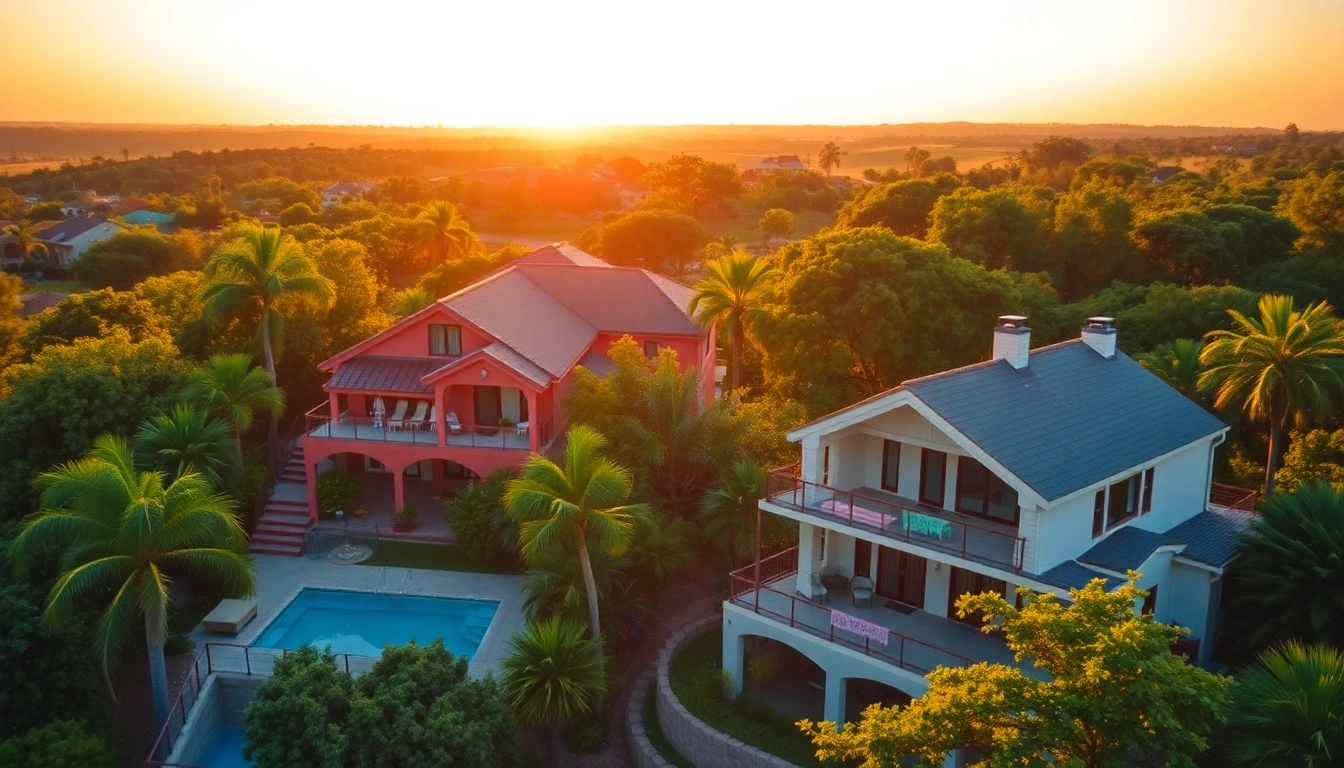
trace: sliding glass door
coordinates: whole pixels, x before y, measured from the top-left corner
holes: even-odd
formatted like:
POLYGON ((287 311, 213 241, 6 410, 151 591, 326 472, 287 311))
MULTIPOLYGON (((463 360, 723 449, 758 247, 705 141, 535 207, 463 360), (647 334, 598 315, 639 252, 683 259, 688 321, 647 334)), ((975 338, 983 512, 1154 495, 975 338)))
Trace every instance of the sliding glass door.
POLYGON ((878 576, 876 592, 880 595, 917 608, 923 608, 927 562, 925 558, 902 551, 880 546, 878 562, 878 576))

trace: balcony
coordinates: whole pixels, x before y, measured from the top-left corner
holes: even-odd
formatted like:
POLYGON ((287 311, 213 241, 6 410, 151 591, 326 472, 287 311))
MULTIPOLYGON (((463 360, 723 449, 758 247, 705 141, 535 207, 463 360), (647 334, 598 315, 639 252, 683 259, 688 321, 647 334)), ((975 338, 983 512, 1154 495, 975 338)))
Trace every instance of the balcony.
MULTIPOLYGON (((448 433, 445 441, 441 442, 434 421, 413 421, 405 418, 398 423, 389 418, 354 417, 343 414, 337 417, 331 417, 329 402, 314 408, 305 415, 305 434, 311 437, 370 442, 410 444, 429 446, 479 448, 526 451, 531 450, 530 426, 522 431, 516 426, 458 424, 445 426, 448 433)), ((536 427, 540 446, 544 447, 550 443, 550 423, 536 427)))
POLYGON ((984 522, 972 522, 962 515, 923 505, 874 489, 861 488, 856 491, 845 491, 805 481, 797 477, 795 468, 781 468, 769 472, 765 501, 780 507, 812 516, 828 523, 840 522, 851 528, 873 532, 888 538, 981 564, 1018 571, 1022 569, 1026 541, 1013 526, 984 522))
POLYGON ((755 614, 800 630, 816 638, 839 645, 919 675, 925 675, 939 667, 966 666, 985 661, 1019 667, 1032 676, 1044 675, 1029 664, 1019 664, 1001 638, 984 634, 975 627, 918 610, 906 613, 885 607, 886 600, 877 595, 870 607, 856 607, 840 593, 831 598, 836 609, 805 599, 796 592, 797 547, 760 561, 760 588, 756 590, 756 564, 751 565, 730 574, 729 602, 755 614), (885 643, 834 626, 832 619, 833 610, 890 630, 885 643))

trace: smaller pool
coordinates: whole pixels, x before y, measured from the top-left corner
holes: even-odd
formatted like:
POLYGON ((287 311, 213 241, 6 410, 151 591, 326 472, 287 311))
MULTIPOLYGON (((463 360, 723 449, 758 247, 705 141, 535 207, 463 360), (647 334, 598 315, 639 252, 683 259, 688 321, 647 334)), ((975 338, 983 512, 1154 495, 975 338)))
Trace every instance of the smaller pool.
POLYGON ((495 601, 365 593, 339 590, 304 588, 251 644, 261 648, 296 649, 304 645, 330 646, 334 653, 378 657, 386 644, 401 645, 414 640, 423 646, 440 637, 451 652, 473 658, 500 605, 495 601))
POLYGON ((244 734, 242 726, 225 725, 208 748, 204 757, 203 765, 209 768, 249 768, 253 765, 242 757, 244 734))

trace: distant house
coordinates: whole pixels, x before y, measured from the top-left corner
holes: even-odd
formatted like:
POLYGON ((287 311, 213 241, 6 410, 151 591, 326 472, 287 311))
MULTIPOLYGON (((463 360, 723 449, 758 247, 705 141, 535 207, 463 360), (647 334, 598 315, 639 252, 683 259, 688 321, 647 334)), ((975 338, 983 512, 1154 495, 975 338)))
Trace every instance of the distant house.
POLYGON ((1163 166, 1155 169, 1150 173, 1151 180, 1156 184, 1163 184, 1173 176, 1186 170, 1180 166, 1163 166))
POLYGON ((340 182, 325 188, 322 192, 322 207, 327 208, 354 200, 362 200, 367 193, 375 189, 376 185, 365 182, 340 182))
POLYGON ((62 216, 68 218, 76 217, 85 215, 86 211, 91 211, 93 204, 89 201, 82 199, 78 199, 63 203, 60 209, 62 216))
POLYGON ((809 166, 801 160, 797 155, 786 156, 766 157, 759 163, 748 166, 748 170, 762 171, 779 170, 806 170, 809 166))
POLYGON ((618 196, 622 210, 632 210, 636 208, 640 202, 650 196, 650 191, 642 187, 635 185, 620 183, 612 185, 618 196))
POLYGON ((20 295, 21 306, 19 312, 20 317, 30 317, 55 306, 67 299, 69 295, 64 293, 42 291, 20 295))
POLYGON ((80 216, 66 219, 42 230, 37 233, 36 239, 48 248, 48 263, 58 268, 68 268, 86 252, 89 247, 96 243, 109 239, 123 228, 105 218, 80 216))
POLYGON ((153 226, 162 231, 167 231, 173 227, 174 215, 141 209, 129 212, 121 217, 122 222, 129 225, 142 226, 153 226))

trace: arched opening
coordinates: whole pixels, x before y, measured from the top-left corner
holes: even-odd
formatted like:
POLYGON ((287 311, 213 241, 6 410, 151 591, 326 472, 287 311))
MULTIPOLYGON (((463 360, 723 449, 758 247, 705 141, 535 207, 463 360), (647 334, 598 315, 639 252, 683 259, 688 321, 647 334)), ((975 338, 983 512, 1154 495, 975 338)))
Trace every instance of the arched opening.
POLYGON ((858 722, 863 711, 873 704, 878 704, 884 707, 909 704, 913 697, 898 689, 880 682, 863 678, 849 678, 846 685, 845 708, 845 722, 858 722))
POLYGON ((797 719, 807 718, 816 721, 823 719, 826 676, 822 668, 792 647, 772 639, 753 635, 744 635, 743 694, 756 701, 768 703, 771 708, 797 719))

